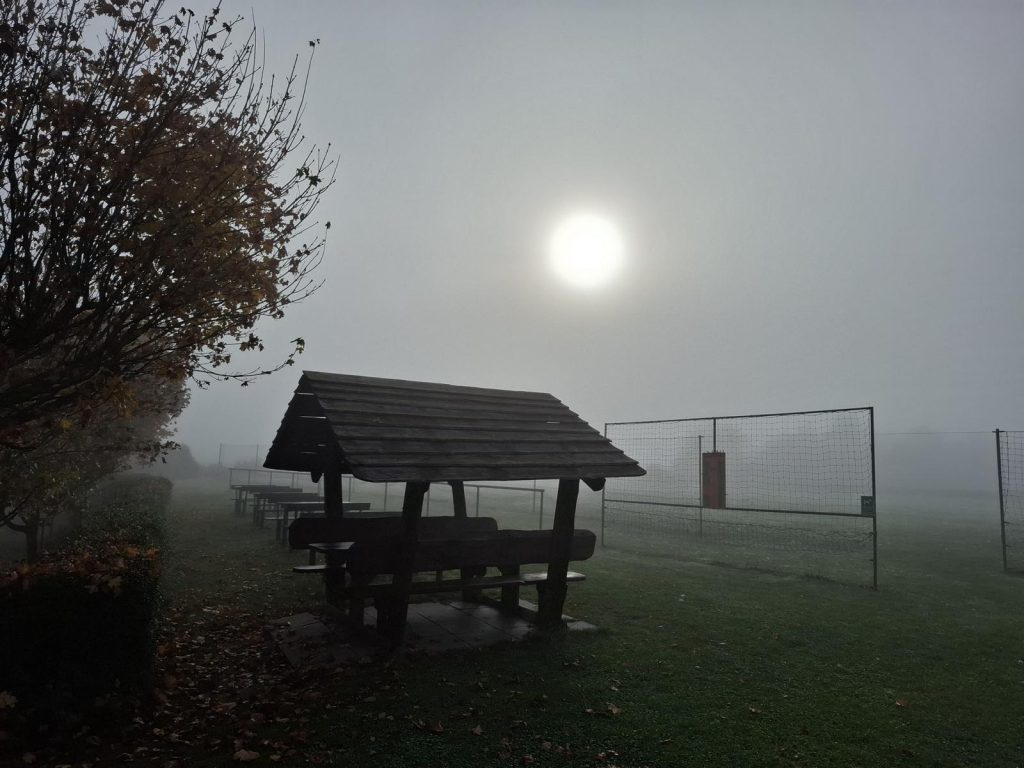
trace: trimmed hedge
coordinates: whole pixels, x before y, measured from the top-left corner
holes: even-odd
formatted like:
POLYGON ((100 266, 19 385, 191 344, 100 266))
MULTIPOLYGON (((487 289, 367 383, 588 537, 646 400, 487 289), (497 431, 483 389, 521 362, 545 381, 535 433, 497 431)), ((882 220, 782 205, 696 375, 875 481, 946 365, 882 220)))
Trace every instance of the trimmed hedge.
POLYGON ((0 632, 5 650, 0 656, 0 689, 13 692, 23 701, 41 703, 58 696, 78 699, 95 696, 112 690, 138 688, 145 684, 152 665, 159 600, 159 566, 165 514, 172 484, 164 478, 127 475, 106 482, 91 496, 80 534, 68 549, 51 555, 38 564, 24 565, 0 576, 0 632))
POLYGON ((87 508, 82 519, 80 538, 90 544, 113 541, 131 545, 147 547, 162 547, 165 539, 165 512, 170 500, 173 486, 172 482, 165 478, 147 475, 126 474, 117 476, 100 484, 89 494, 87 508))
POLYGON ((94 696, 122 685, 129 689, 143 683, 151 665, 154 641, 154 626, 158 596, 158 550, 111 546, 103 550, 69 553, 32 566, 24 566, 0 579, 0 634, 4 639, 4 653, 0 655, 0 689, 13 691, 29 702, 52 689, 76 698, 94 696))

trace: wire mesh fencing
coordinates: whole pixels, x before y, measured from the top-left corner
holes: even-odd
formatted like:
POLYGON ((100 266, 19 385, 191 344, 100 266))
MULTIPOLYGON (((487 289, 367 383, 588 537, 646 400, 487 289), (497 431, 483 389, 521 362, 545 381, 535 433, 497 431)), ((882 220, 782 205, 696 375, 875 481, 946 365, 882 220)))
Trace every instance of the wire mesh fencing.
POLYGON ((716 562, 743 567, 762 568, 877 585, 877 537, 875 497, 873 408, 606 424, 605 435, 647 470, 645 477, 609 479, 602 502, 602 542, 608 546, 716 562))
MULTIPOLYGON (((494 517, 501 528, 520 529, 539 529, 551 527, 553 516, 553 501, 549 490, 544 484, 531 481, 505 483, 464 483, 467 516, 473 517, 494 517)), ((370 502, 372 510, 401 514, 405 483, 370 483, 348 476, 343 482, 343 496, 345 500, 370 502)), ((432 483, 423 501, 423 516, 455 515, 455 501, 452 489, 447 483, 432 483)))
POLYGON ((1024 571, 1024 431, 1012 431, 996 430, 999 502, 1002 546, 1003 566, 1005 570, 1024 571))

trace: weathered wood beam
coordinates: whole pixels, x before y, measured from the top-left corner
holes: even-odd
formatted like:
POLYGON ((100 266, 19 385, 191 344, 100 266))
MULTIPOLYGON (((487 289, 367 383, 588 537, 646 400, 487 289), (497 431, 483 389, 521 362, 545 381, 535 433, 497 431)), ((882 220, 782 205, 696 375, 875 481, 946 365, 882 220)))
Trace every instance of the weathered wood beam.
MULTIPOLYGON (((468 516, 464 484, 463 480, 453 480, 448 482, 452 490, 454 515, 457 518, 467 518, 468 516)), ((469 589, 462 592, 462 599, 467 602, 479 602, 482 593, 478 590, 469 589)), ((468 579, 472 574, 472 570, 460 569, 460 577, 464 580, 468 579)))
POLYGON ((378 631, 395 647, 401 644, 406 624, 416 550, 418 543, 418 531, 425 494, 429 488, 429 483, 421 482, 410 482, 406 484, 402 510, 403 530, 398 566, 394 572, 392 595, 387 605, 378 605, 378 631))
POLYGON ((555 514, 551 536, 551 548, 547 582, 543 589, 539 589, 539 601, 537 623, 540 628, 548 630, 559 628, 567 591, 566 578, 571 552, 576 507, 579 491, 580 480, 575 478, 569 479, 563 478, 559 482, 555 508, 555 514))
POLYGON ((342 492, 342 476, 339 471, 334 470, 325 472, 323 479, 324 483, 324 509, 327 518, 331 519, 343 517, 342 492))
POLYGON ((464 518, 468 517, 464 483, 462 480, 453 480, 448 482, 452 490, 454 511, 454 516, 458 518, 464 518))

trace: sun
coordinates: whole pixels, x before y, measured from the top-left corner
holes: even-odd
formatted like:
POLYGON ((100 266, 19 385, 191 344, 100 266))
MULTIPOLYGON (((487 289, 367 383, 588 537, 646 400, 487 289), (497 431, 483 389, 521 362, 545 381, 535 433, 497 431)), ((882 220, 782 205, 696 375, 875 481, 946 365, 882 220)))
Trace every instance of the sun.
POLYGON ((558 224, 551 237, 549 249, 552 268, 562 278, 571 285, 583 289, 595 289, 606 285, 622 269, 624 258, 624 247, 622 235, 617 227, 605 217, 587 213, 571 215, 558 224))

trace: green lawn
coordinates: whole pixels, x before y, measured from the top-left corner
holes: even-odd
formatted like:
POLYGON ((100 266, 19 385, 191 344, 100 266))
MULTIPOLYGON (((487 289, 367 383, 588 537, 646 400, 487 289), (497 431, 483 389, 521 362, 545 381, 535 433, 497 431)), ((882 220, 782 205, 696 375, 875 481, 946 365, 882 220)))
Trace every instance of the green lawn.
MULTIPOLYGON (((293 673, 262 639, 266 621, 319 606, 319 580, 289 573, 289 564, 302 561, 230 511, 228 493, 176 490, 166 582, 169 602, 157 706, 96 754, 113 758, 122 752, 155 764, 232 765, 246 758, 256 765, 461 766, 1024 766, 1024 578, 1001 573, 997 530, 984 516, 929 518, 926 510, 892 512, 882 527, 880 591, 818 579, 605 549, 581 566, 589 580, 571 587, 567 612, 600 626, 600 630, 467 653, 361 664, 341 669, 293 673)), ((54 765, 83 757, 52 753, 46 759, 54 765)))

